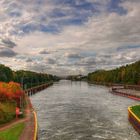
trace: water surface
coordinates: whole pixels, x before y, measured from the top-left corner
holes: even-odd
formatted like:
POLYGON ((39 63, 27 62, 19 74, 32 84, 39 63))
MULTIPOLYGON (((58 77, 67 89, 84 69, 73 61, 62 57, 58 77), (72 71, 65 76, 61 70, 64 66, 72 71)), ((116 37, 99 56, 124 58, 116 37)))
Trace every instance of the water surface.
POLYGON ((129 123, 127 113, 127 107, 131 105, 138 104, 138 102, 127 98, 110 94, 107 87, 92 85, 87 84, 89 83, 83 82, 73 82, 64 80, 57 83, 47 89, 42 91, 31 97, 31 100, 37 112, 38 118, 39 130, 40 128, 39 135, 39 140, 139 140, 140 136, 135 131, 129 123))

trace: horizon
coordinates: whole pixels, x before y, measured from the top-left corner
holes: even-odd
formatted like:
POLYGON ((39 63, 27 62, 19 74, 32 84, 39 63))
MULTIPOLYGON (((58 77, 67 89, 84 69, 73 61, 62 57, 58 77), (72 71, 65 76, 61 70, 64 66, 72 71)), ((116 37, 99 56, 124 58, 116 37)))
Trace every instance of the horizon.
MULTIPOLYGON (((51 73, 43 72, 43 71, 42 72, 34 71, 34 70, 25 70, 25 69, 13 70, 13 69, 11 69, 13 71, 16 72, 16 71, 30 71, 30 72, 40 73, 40 74, 48 74, 49 75, 57 76, 57 77, 64 78, 65 77, 65 78, 69 76, 78 76, 78 75, 87 76, 89 73, 86 74, 78 73, 77 74, 69 74, 69 75, 56 75, 51 73)), ((128 63, 128 64, 122 65, 115 68, 112 68, 112 69, 97 69, 97 70, 91 72, 90 73, 93 73, 97 71, 100 71, 100 70, 110 71, 110 70, 114 70, 118 68, 121 68, 121 67, 126 67, 127 65, 130 65, 135 63, 137 62, 140 61, 140 60, 131 63, 128 63)), ((8 67, 8 66, 4 65, 5 66, 8 67)), ((1 64, 0 64, 1 65, 1 64)), ((3 65, 3 64, 2 65, 3 65)))
POLYGON ((13 70, 26 70, 38 72, 42 72, 50 74, 62 76, 79 74, 86 75, 91 72, 101 69, 107 70, 116 68, 124 65, 133 63, 140 60, 140 30, 139 26, 140 20, 140 0, 64 0, 36 0, 32 1, 28 0, 24 0, 20 1, 16 0, 11 1, 9 0, 6 1, 2 0, 0 3, 0 23, 1 21, 0 30, 0 64, 3 64, 9 67, 13 70))

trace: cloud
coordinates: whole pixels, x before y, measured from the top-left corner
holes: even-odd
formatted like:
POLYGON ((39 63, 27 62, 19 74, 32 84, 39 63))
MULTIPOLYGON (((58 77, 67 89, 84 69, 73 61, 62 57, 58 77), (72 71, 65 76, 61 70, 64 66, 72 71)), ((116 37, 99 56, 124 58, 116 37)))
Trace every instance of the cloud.
POLYGON ((56 60, 49 58, 47 58, 46 61, 47 64, 55 64, 56 62, 56 60))
POLYGON ((4 38, 6 39, 1 39, 1 41, 0 45, 10 48, 13 48, 17 45, 15 43, 8 38, 4 38))
POLYGON ((10 49, 6 48, 2 48, 1 50, 0 48, 0 57, 13 57, 17 55, 17 53, 10 49))
POLYGON ((27 58, 26 61, 27 62, 31 62, 34 61, 30 58, 27 58))
POLYGON ((65 53, 64 56, 71 59, 71 58, 75 59, 82 58, 82 56, 80 54, 76 53, 71 52, 73 53, 65 53))
POLYGON ((117 51, 124 51, 128 49, 130 50, 135 49, 135 50, 140 48, 140 45, 135 45, 137 46, 133 45, 135 46, 131 46, 127 45, 129 46, 125 46, 121 47, 123 46, 117 48, 117 51))
POLYGON ((49 52, 48 51, 44 49, 45 50, 40 51, 39 54, 49 54, 49 52))
POLYGON ((43 1, 37 0, 32 1, 26 0, 21 1, 17 0, 10 1, 10 0, 0 2, 0 18, 1 22, 0 27, 0 56, 2 61, 12 67, 16 64, 16 69, 22 68, 40 71, 41 66, 45 66, 46 70, 51 73, 58 74, 76 73, 80 70, 85 74, 92 71, 105 68, 105 69, 114 68, 124 64, 133 62, 140 59, 139 53, 140 49, 140 25, 139 27, 140 19, 140 0, 120 0, 116 1, 112 0, 63 0, 47 0, 43 1), (8 56, 8 51, 13 58, 12 65, 10 59, 6 60, 4 56, 8 56), (23 66, 17 65, 22 62, 23 66))

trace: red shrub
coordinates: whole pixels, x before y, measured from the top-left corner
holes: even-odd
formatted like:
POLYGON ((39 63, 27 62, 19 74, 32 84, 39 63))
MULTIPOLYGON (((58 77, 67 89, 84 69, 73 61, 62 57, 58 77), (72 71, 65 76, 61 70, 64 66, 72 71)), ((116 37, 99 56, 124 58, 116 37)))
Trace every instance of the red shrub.
MULTIPOLYGON (((15 100, 17 103, 20 99, 20 97, 23 97, 24 93, 22 89, 21 88, 20 84, 19 83, 11 82, 8 83, 0 82, 0 101, 11 100, 15 100)), ((19 104, 18 102, 17 104, 19 104)))

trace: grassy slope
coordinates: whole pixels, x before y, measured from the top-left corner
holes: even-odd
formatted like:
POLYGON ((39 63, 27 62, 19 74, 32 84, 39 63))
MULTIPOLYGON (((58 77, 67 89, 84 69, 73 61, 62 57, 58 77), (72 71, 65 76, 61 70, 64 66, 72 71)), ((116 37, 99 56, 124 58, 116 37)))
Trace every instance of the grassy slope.
POLYGON ((140 105, 138 106, 133 106, 131 109, 135 115, 139 118, 140 118, 140 105))
POLYGON ((19 136, 20 136, 24 128, 25 124, 24 123, 20 123, 20 124, 15 125, 11 128, 4 131, 1 131, 0 134, 0 140, 19 140, 19 136))

